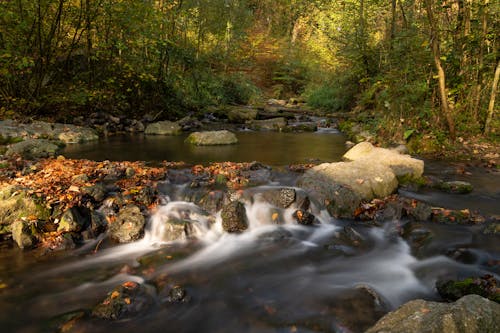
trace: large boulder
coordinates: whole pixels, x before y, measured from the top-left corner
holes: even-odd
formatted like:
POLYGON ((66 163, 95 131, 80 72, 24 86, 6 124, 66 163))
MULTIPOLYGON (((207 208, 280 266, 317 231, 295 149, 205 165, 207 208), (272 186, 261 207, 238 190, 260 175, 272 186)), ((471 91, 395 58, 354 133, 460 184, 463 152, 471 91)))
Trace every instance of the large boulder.
POLYGON ((268 119, 260 120, 254 120, 250 122, 249 127, 254 130, 262 130, 281 131, 286 128, 287 124, 287 120, 283 117, 279 117, 277 118, 268 119))
POLYGON ((133 205, 129 205, 121 208, 115 221, 110 224, 108 229, 110 234, 111 238, 120 243, 125 243, 137 240, 142 237, 144 233, 145 224, 145 220, 138 206, 133 205))
POLYGON ((339 218, 354 218, 355 212, 362 202, 361 196, 350 187, 337 183, 332 183, 331 179, 325 174, 317 172, 312 172, 314 173, 306 174, 299 180, 298 185, 306 191, 322 205, 324 205, 332 216, 339 218))
POLYGON ((409 332, 432 333, 493 333, 500 332, 500 305, 477 295, 469 295, 464 297, 453 303, 442 303, 419 300, 414 300, 405 304, 398 309, 382 317, 372 328, 368 329, 365 333, 404 333, 409 332))
POLYGON ((367 160, 360 160, 358 161, 350 162, 324 163, 307 170, 303 176, 302 184, 307 186, 306 189, 311 187, 311 183, 315 187, 314 183, 321 182, 326 182, 326 184, 338 184, 352 189, 361 199, 370 200, 377 197, 386 197, 395 191, 399 185, 397 179, 392 169, 385 165, 380 163, 374 163, 367 160))
POLYGON ((417 179, 422 176, 424 169, 424 161, 416 159, 408 155, 400 154, 398 150, 394 150, 375 147, 370 142, 361 142, 349 150, 343 157, 346 161, 365 161, 372 164, 381 164, 390 168, 391 168, 398 178, 400 177, 417 179))
POLYGON ((215 131, 195 132, 190 134, 186 140, 186 142, 191 144, 198 145, 226 145, 235 144, 239 142, 235 134, 226 130, 222 130, 220 131, 215 131))
POLYGON ((147 126, 145 130, 145 134, 154 135, 177 135, 181 134, 182 130, 181 126, 178 123, 169 121, 159 121, 161 122, 152 123, 147 126))
POLYGON ((255 120, 257 117, 257 113, 258 113, 256 109, 240 107, 236 108, 234 108, 230 110, 229 110, 227 115, 230 122, 235 123, 244 123, 248 121, 255 120))
POLYGON ((10 145, 6 153, 6 157, 7 156, 19 155, 27 159, 39 158, 52 157, 59 151, 60 147, 52 142, 48 140, 42 139, 37 140, 33 139, 28 139, 28 140, 20 142, 10 145))

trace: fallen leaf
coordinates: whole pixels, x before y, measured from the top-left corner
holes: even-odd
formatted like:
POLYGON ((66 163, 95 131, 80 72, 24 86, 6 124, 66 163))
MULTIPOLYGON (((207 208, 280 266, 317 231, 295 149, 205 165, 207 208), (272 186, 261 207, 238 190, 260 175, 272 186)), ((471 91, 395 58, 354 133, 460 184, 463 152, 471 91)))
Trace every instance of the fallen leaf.
POLYGON ((114 299, 120 296, 120 293, 117 291, 113 291, 110 297, 112 298, 110 299, 114 299))
POLYGON ((131 281, 127 281, 122 284, 122 286, 128 289, 132 289, 136 288, 138 284, 135 282, 131 281))

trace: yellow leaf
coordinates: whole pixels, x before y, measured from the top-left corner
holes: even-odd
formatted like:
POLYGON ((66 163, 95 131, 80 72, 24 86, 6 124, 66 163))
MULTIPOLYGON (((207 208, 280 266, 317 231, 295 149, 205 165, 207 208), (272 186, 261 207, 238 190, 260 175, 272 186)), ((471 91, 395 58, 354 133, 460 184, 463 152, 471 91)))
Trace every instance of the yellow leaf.
POLYGON ((277 213, 273 213, 272 215, 272 219, 273 221, 277 221, 279 216, 279 214, 277 213))
POLYGON ((111 295, 111 299, 114 299, 120 296, 120 293, 117 291, 113 291, 111 295))
POLYGON ((126 304, 131 304, 131 302, 130 298, 125 298, 124 301, 126 304))

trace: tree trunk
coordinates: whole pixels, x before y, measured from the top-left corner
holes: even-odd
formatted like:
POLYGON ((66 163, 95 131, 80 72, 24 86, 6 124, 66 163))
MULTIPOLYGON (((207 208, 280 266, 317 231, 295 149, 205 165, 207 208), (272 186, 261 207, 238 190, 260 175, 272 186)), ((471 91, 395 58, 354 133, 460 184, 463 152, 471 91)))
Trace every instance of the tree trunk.
POLYGON ((478 61, 477 68, 477 74, 476 81, 473 92, 473 105, 472 114, 473 118, 477 120, 479 111, 479 106, 481 98, 482 83, 483 79, 484 53, 484 47, 486 42, 487 34, 487 7, 490 0, 484 0, 484 4, 482 9, 481 20, 482 30, 481 39, 479 47, 479 54, 477 57, 478 61))
POLYGON ((456 136, 454 120, 448 103, 446 83, 446 76, 443 68, 441 62, 440 45, 439 34, 436 20, 435 20, 432 8, 432 0, 425 0, 426 9, 430 27, 430 36, 433 56, 436 68, 438 72, 439 84, 439 91, 441 103, 441 107, 444 115, 446 119, 450 136, 453 141, 456 136))
POLYGON ((491 127, 491 122, 493 118, 494 112, 495 101, 500 73, 500 60, 497 64, 494 76, 489 104, 487 116, 485 124, 484 133, 486 134, 490 133, 491 130, 490 125, 491 127))

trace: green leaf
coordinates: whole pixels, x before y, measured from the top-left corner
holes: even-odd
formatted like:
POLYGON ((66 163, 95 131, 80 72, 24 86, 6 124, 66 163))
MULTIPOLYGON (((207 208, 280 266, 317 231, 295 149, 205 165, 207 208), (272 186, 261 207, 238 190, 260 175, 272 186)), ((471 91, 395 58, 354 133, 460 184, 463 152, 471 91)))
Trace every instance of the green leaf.
POLYGON ((409 129, 405 131, 404 134, 404 140, 408 140, 415 131, 415 129, 409 129))

